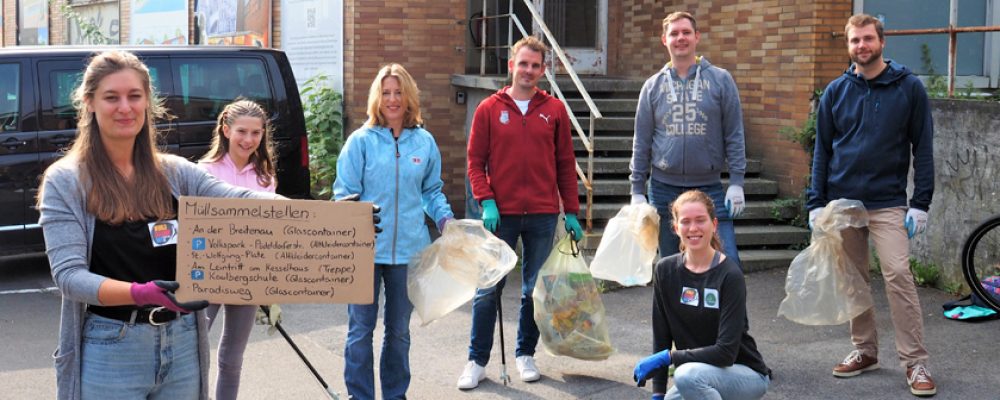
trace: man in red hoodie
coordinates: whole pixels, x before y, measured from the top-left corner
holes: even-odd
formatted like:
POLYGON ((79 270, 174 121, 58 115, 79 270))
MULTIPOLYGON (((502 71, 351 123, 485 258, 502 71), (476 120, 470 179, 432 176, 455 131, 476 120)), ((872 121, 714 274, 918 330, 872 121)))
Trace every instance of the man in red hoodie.
MULTIPOLYGON (((544 56, 548 49, 539 39, 528 36, 514 44, 508 66, 513 76, 512 85, 500 90, 479 104, 474 116, 468 144, 468 174, 474 198, 482 205, 484 225, 514 249, 519 237, 522 242, 522 285, 516 353, 516 364, 523 382, 533 382, 541 378, 533 357, 539 334, 534 318, 532 294, 538 272, 551 250, 561 201, 565 216, 565 227, 575 240, 582 240, 583 232, 577 218, 579 207, 575 159, 571 134, 571 123, 564 104, 536 87, 545 70, 544 56)), ((498 299, 507 279, 503 279, 495 287, 478 290, 473 302, 473 320, 468 362, 456 386, 461 389, 474 389, 485 376, 485 366, 489 360, 497 314, 498 299)))

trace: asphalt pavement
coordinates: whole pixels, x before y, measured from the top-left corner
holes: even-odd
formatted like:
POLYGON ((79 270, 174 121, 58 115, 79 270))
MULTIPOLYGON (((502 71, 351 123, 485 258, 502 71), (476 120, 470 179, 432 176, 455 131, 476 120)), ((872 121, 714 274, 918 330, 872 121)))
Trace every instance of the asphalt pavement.
MULTIPOLYGON (((650 314, 652 289, 647 287, 621 289, 602 295, 609 318, 612 341, 618 352, 605 361, 596 362, 549 356, 539 344, 537 363, 544 377, 537 383, 520 382, 513 360, 518 299, 514 289, 520 285, 514 275, 503 297, 508 371, 514 380, 507 387, 500 382, 500 355, 496 345, 486 378, 476 390, 460 391, 454 385, 466 361, 471 312, 468 304, 438 321, 422 327, 416 314, 411 321, 412 344, 410 353, 412 377, 408 398, 416 399, 649 399, 649 387, 638 389, 630 379, 634 364, 651 350, 650 314)), ((830 369, 852 349, 847 326, 808 327, 775 316, 784 294, 785 270, 754 272, 746 276, 751 333, 774 376, 766 399, 914 399, 907 390, 903 369, 898 363, 882 280, 873 281, 880 336, 880 369, 849 379, 833 378, 830 369)), ((29 259, 0 262, 0 399, 43 399, 55 397, 55 381, 51 356, 57 341, 59 301, 43 261, 29 259)), ((925 325, 925 343, 931 355, 930 368, 940 392, 934 399, 1000 399, 1000 322, 968 323, 945 320, 940 305, 953 297, 938 290, 920 288, 919 292, 925 325)), ((245 357, 240 399, 327 399, 328 395, 280 335, 268 335, 264 326, 255 327, 245 357)), ((345 398, 343 350, 347 325, 346 305, 284 305, 284 326, 334 392, 345 398)), ((376 349, 381 340, 381 325, 375 335, 376 349)), ((219 327, 212 330, 213 343, 217 343, 219 327)))

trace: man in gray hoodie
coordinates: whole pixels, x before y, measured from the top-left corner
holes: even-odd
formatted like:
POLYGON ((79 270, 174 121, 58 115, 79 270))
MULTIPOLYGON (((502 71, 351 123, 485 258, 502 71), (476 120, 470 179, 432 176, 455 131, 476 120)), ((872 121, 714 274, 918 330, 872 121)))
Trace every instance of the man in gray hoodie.
POLYGON ((659 242, 660 257, 678 253, 680 240, 672 230, 670 204, 683 192, 694 189, 707 193, 713 200, 719 222, 718 233, 723 244, 724 253, 742 266, 737 251, 733 221, 743 210, 745 203, 743 188, 746 165, 744 132, 739 94, 732 76, 725 70, 712 65, 703 57, 695 53, 700 37, 695 18, 687 12, 674 12, 664 18, 661 39, 671 59, 663 68, 647 80, 641 90, 636 113, 633 150, 630 166, 632 204, 646 203, 647 179, 651 177, 649 184, 649 202, 656 207, 661 218, 659 242), (721 173, 727 164, 729 175, 729 188, 724 190, 721 180, 721 173))

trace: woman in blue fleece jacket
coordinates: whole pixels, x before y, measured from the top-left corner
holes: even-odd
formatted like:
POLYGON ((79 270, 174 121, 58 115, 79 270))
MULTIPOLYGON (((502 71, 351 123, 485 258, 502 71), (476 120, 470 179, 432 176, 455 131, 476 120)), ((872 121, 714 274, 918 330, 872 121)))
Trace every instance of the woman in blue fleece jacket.
POLYGON ((424 220, 425 213, 435 221, 440 231, 454 215, 442 191, 441 156, 433 136, 423 128, 417 86, 407 71, 400 64, 390 64, 380 69, 370 88, 367 113, 369 118, 365 125, 351 134, 344 146, 337 161, 337 177, 333 187, 335 199, 358 193, 361 201, 371 202, 380 207, 382 232, 376 237, 374 303, 369 305, 348 305, 349 323, 345 354, 345 380, 349 395, 358 400, 374 399, 374 379, 373 334, 377 320, 380 285, 385 284, 384 337, 380 366, 380 380, 383 399, 404 399, 410 380, 408 356, 410 342, 409 323, 412 307, 407 294, 407 262, 431 242, 424 220))

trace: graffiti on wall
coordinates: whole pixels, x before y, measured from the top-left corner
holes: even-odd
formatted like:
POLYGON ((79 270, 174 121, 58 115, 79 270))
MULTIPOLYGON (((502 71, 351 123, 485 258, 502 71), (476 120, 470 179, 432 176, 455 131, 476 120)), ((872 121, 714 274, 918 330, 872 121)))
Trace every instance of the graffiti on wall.
POLYGON ((270 47, 271 16, 272 0, 217 0, 215 1, 198 1, 195 16, 196 31, 195 42, 199 44, 245 45, 260 47, 270 47))
POLYGON ((995 176, 1000 166, 1000 151, 990 148, 986 144, 952 149, 952 151, 944 161, 942 165, 938 167, 943 188, 954 194, 958 200, 975 201, 981 201, 991 199, 995 196, 995 176))

